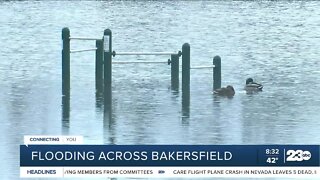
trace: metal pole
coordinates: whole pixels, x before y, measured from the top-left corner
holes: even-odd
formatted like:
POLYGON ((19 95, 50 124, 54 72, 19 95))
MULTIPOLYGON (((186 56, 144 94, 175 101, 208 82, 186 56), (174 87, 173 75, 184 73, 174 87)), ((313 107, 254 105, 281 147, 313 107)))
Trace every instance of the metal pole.
POLYGON ((177 54, 172 54, 171 57, 171 86, 172 90, 177 91, 178 93, 179 89, 179 55, 177 54))
POLYGON ((62 95, 70 96, 70 38, 70 32, 69 28, 66 27, 62 29, 62 39, 63 43, 62 56, 62 95))
POLYGON ((104 100, 105 112, 111 114, 112 98, 112 33, 110 29, 106 29, 104 32, 104 38, 103 36, 104 46, 103 44, 104 48, 104 93, 105 97, 104 100))
POLYGON ((215 66, 213 72, 213 90, 220 88, 221 88, 221 60, 220 56, 215 56, 213 59, 213 65, 215 66))
POLYGON ((98 92, 102 92, 103 90, 103 57, 104 53, 103 48, 103 40, 96 40, 96 49, 97 47, 96 54, 95 72, 96 87, 96 91, 98 92))
POLYGON ((182 47, 182 92, 189 92, 190 88, 190 45, 188 43, 184 43, 182 47))

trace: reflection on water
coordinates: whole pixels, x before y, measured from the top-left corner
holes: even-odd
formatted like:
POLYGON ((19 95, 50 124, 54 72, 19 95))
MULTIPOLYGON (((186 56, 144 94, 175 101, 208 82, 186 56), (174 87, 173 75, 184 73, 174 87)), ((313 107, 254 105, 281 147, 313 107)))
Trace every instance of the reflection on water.
POLYGON ((62 96, 62 126, 63 134, 69 134, 68 130, 70 127, 70 96, 66 95, 67 96, 62 96))
POLYGON ((182 120, 183 124, 187 125, 188 124, 188 120, 190 116, 190 90, 188 89, 182 92, 182 113, 181 111, 182 116, 182 120))
MULTIPOLYGON (((276 143, 297 144, 319 144, 320 138, 318 131, 319 123, 320 98, 317 94, 320 87, 319 55, 320 21, 319 1, 174 1, 170 2, 164 1, 151 2, 147 1, 35 1, 0 1, 0 32, 1 54, 0 69, 0 123, 1 158, 0 173, 2 179, 18 179, 19 154, 18 147, 26 134, 83 135, 87 144, 94 144, 272 144, 276 143), (233 85, 237 93, 232 99, 212 96, 212 70, 191 70, 190 93, 182 93, 181 88, 171 85, 170 66, 157 64, 115 64, 112 68, 113 72, 112 93, 112 104, 105 110, 104 93, 96 91, 95 76, 95 52, 71 54, 71 87, 70 96, 61 96, 61 31, 62 27, 69 27, 73 36, 102 37, 104 29, 109 28, 113 31, 113 49, 117 51, 178 51, 185 42, 191 44, 191 66, 203 66, 212 65, 212 56, 219 55, 222 59, 222 86, 233 85), (248 95, 243 89, 247 77, 252 77, 264 85, 264 92, 248 95)), ((114 57, 115 61, 164 61, 173 57, 147 56, 114 57)), ((71 42, 71 49, 95 48, 95 42, 71 42)))

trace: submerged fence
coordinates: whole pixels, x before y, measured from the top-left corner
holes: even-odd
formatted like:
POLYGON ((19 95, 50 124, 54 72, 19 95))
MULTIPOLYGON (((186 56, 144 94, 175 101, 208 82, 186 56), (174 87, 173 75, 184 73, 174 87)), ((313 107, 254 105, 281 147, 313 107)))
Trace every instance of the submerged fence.
POLYGON ((104 30, 103 38, 75 37, 70 36, 70 32, 69 28, 62 28, 62 35, 63 47, 62 52, 62 94, 66 96, 70 96, 70 54, 91 51, 95 51, 95 69, 96 91, 104 93, 104 101, 105 109, 111 108, 112 96, 112 64, 115 63, 121 64, 132 63, 148 63, 155 64, 166 63, 171 66, 171 88, 175 91, 179 92, 179 59, 182 55, 182 95, 189 99, 190 95, 190 70, 193 69, 213 68, 213 89, 221 88, 221 59, 218 55, 213 58, 213 65, 209 66, 190 67, 190 45, 187 43, 183 44, 181 51, 172 52, 168 51, 160 52, 121 52, 113 51, 112 44, 112 31, 109 29, 104 30), (149 55, 170 56, 169 61, 141 61, 113 62, 111 57, 120 56, 122 55, 149 55), (96 47, 92 48, 76 50, 70 50, 70 40, 83 40, 87 41, 92 40, 96 42, 96 47))

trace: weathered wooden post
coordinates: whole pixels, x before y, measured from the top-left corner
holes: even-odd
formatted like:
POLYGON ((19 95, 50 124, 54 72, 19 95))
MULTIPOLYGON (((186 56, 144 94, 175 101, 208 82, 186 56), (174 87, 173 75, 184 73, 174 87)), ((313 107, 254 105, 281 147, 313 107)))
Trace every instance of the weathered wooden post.
POLYGON ((103 58, 104 54, 103 45, 103 40, 96 40, 96 54, 95 71, 96 88, 97 94, 99 91, 99 93, 103 92, 103 58))
POLYGON ((182 117, 187 117, 188 119, 190 112, 190 46, 188 43, 184 43, 182 47, 182 117))
POLYGON ((184 43, 182 47, 182 92, 188 92, 190 89, 190 45, 188 43, 184 43))
POLYGON ((104 111, 107 112, 111 113, 112 105, 112 33, 110 29, 106 29, 104 32, 103 41, 105 42, 103 43, 104 49, 104 98, 104 111))
POLYGON ((215 66, 213 72, 213 90, 220 88, 221 88, 221 60, 220 56, 215 56, 213 59, 213 65, 215 66))
POLYGON ((63 47, 62 48, 62 95, 64 95, 69 96, 70 94, 70 32, 69 28, 66 27, 62 29, 62 38, 63 44, 62 42, 63 47))
POLYGON ((179 91, 179 54, 172 54, 171 57, 171 86, 172 90, 173 90, 177 92, 179 91))

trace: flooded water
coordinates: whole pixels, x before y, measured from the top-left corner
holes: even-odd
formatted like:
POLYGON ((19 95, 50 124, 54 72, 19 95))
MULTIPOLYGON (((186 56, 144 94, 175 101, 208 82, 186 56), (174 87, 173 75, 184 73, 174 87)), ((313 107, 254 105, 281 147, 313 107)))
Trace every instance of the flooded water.
MULTIPOLYGON (((19 175, 19 144, 23 144, 23 135, 83 135, 87 144, 320 144, 319 124, 320 98, 318 94, 320 87, 320 10, 320 2, 316 1, 170 1, 6 1, 0 1, 0 45, 0 104, 1 159, 0 172, 1 179, 17 179, 19 175), (86 52, 71 55, 71 91, 70 108, 62 103, 61 88, 61 31, 62 27, 69 27, 73 36, 102 38, 104 28, 110 28, 113 33, 113 50, 118 51, 179 51, 184 42, 191 44, 191 66, 207 66, 212 64, 212 59, 216 54, 222 57, 222 86, 233 85, 236 91, 234 98, 215 98, 212 94, 212 70, 208 69, 191 70, 190 105, 188 115, 183 114, 181 91, 177 94, 170 89, 170 66, 163 64, 113 64, 113 111, 111 120, 105 116, 95 97, 95 52, 86 52), (253 78, 264 85, 264 91, 257 94, 247 95, 243 88, 247 77, 253 78)), ((171 57, 163 56, 116 56, 113 61, 165 61, 171 57)), ((95 48, 95 42, 71 41, 71 49, 95 48)))

